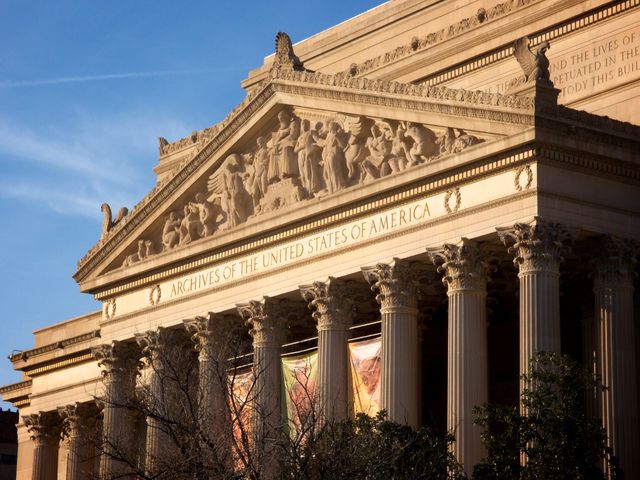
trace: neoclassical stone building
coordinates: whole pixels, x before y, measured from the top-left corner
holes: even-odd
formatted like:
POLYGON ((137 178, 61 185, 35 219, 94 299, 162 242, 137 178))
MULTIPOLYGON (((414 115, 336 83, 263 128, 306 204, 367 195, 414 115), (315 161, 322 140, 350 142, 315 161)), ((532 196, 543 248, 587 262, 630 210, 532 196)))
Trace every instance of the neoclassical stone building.
MULTIPOLYGON (((216 413, 226 403, 210 367, 231 331, 251 344, 245 364, 261 371, 255 402, 270 406, 271 426, 280 422, 282 357, 304 347, 317 353, 317 390, 322 417, 339 418, 356 411, 349 345, 361 338, 380 340, 381 346, 372 397, 394 420, 415 426, 426 424, 456 433, 455 454, 469 472, 485 453, 470 413, 473 406, 487 401, 518 404, 519 378, 535 351, 570 353, 599 375, 600 387, 585 407, 607 427, 609 440, 628 478, 639 478, 638 361, 636 263, 640 226, 640 0, 479 0, 464 2, 393 0, 296 44, 279 32, 275 51, 242 82, 247 97, 220 123, 173 142, 160 139, 156 186, 130 211, 114 215, 105 203, 102 237, 80 260, 74 277, 82 291, 102 301, 102 310, 36 330, 34 347, 9 357, 24 381, 0 388, 3 397, 20 409, 18 479, 111 477, 120 467, 107 453, 85 462, 88 436, 100 435, 116 445, 137 439, 141 459, 150 469, 163 441, 152 417, 137 426, 118 405, 136 392, 141 357, 151 361, 178 342, 193 342, 204 411, 216 413)), ((153 384, 155 371, 148 365, 142 377, 153 384)))

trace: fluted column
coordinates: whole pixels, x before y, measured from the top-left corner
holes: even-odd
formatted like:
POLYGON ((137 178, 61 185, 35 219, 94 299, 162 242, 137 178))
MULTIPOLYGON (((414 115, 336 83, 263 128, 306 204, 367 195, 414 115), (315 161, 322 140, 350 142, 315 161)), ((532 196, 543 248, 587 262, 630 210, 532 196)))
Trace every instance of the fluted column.
POLYGON ((330 276, 327 282, 314 282, 312 285, 299 286, 303 299, 309 302, 309 308, 314 310, 312 316, 317 321, 318 339, 318 374, 317 379, 318 399, 318 412, 320 421, 345 419, 348 414, 348 331, 353 319, 354 307, 348 282, 330 276))
POLYGON ((180 359, 176 353, 185 338, 177 331, 160 327, 141 334, 136 334, 136 340, 146 361, 148 369, 148 406, 150 413, 147 417, 145 462, 145 472, 150 475, 158 474, 171 460, 171 455, 176 447, 169 434, 168 429, 177 415, 179 408, 179 399, 175 397, 177 392, 176 383, 180 359))
POLYGON ((139 351, 135 344, 115 341, 108 345, 102 345, 94 349, 93 353, 102 369, 104 381, 103 416, 103 441, 99 475, 101 479, 110 479, 126 475, 129 469, 123 459, 131 460, 131 450, 133 442, 133 427, 130 413, 127 408, 131 401, 134 394, 137 369, 139 362, 139 351))
POLYGON ((63 421, 63 431, 67 446, 66 480, 81 480, 94 478, 94 469, 96 430, 96 424, 99 411, 95 404, 76 404, 58 408, 58 412, 63 421))
POLYGON ((416 427, 418 426, 418 366, 417 293, 416 266, 405 260, 395 259, 389 264, 380 264, 362 269, 365 278, 374 291, 378 292, 376 299, 380 305, 382 337, 381 404, 381 408, 387 410, 390 420, 416 427))
POLYGON ((253 356, 254 392, 252 402, 252 451, 263 473, 274 471, 274 464, 277 459, 269 458, 273 450, 273 445, 280 436, 282 424, 281 405, 281 348, 286 336, 286 311, 282 303, 268 297, 264 297, 259 301, 252 301, 237 306, 239 314, 245 319, 251 336, 253 340, 253 356))
POLYGON ((32 480, 55 480, 57 477, 58 454, 60 435, 60 420, 57 413, 49 412, 41 412, 22 417, 29 432, 34 443, 33 452, 32 480))
MULTIPOLYGON (((513 228, 497 229, 500 238, 514 256, 514 263, 519 269, 518 275, 520 283, 519 301, 520 375, 527 373, 530 360, 538 352, 542 351, 561 354, 561 334, 559 298, 560 294, 559 282, 560 276, 559 267, 563 243, 568 237, 567 231, 557 224, 546 223, 537 217, 530 223, 517 223, 513 228)), ((521 392, 524 387, 521 381, 521 392)))
POLYGON ((456 440, 453 446, 453 451, 457 459, 463 466, 469 477, 471 477, 474 465, 480 462, 487 454, 481 440, 481 429, 473 423, 472 408, 488 401, 486 286, 489 269, 488 265, 483 259, 477 245, 464 238, 459 245, 447 244, 441 249, 429 249, 430 257, 443 275, 443 282, 448 288, 448 336, 447 429, 455 434, 456 440))
POLYGON ((233 354, 232 346, 237 340, 238 320, 236 316, 234 321, 228 316, 211 313, 184 321, 184 325, 190 336, 198 355, 199 368, 198 413, 199 428, 202 436, 202 443, 209 446, 210 453, 214 455, 218 464, 226 464, 230 461, 231 449, 230 437, 231 429, 227 400, 228 388, 228 357, 233 354))
POLYGON ((596 334, 596 353, 599 377, 602 384, 599 401, 600 413, 603 424, 607 431, 609 445, 618 459, 625 478, 638 478, 640 474, 638 455, 640 448, 638 413, 637 378, 633 302, 633 284, 637 250, 637 246, 628 241, 609 237, 603 240, 601 257, 596 263, 594 279, 596 334))

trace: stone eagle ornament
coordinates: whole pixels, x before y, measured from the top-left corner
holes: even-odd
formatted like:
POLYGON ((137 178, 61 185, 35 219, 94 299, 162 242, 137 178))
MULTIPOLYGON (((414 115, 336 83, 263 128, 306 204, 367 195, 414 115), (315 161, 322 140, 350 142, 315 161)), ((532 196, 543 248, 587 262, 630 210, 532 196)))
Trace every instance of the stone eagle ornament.
POLYGON ((302 71, 304 68, 302 63, 299 58, 295 55, 290 37, 285 32, 277 32, 275 40, 275 57, 273 65, 273 68, 282 68, 302 71))
POLYGON ((128 214, 128 209, 125 207, 120 208, 115 218, 116 219, 112 219, 112 213, 111 208, 108 203, 103 203, 101 206, 101 210, 103 213, 102 231, 100 239, 103 240, 106 236, 108 232, 128 214))
POLYGON ((514 44, 514 55, 519 63, 524 73, 524 83, 534 82, 540 80, 546 82, 550 82, 549 69, 549 61, 546 57, 546 52, 550 47, 549 42, 545 41, 540 44, 536 50, 535 53, 531 51, 529 38, 526 36, 517 40, 514 44))

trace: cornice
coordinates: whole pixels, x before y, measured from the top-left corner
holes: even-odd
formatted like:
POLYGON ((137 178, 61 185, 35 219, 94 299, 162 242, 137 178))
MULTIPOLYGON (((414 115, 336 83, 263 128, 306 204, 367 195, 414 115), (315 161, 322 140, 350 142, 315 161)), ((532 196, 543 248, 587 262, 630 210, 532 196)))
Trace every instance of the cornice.
POLYGON ((32 383, 32 380, 27 380, 23 381, 4 386, 0 387, 0 394, 4 394, 24 389, 31 387, 32 383))
POLYGON ((543 0, 509 0, 495 4, 487 9, 481 8, 473 15, 442 28, 428 33, 419 37, 413 37, 409 43, 401 45, 384 53, 366 60, 357 64, 352 64, 347 73, 354 75, 363 75, 399 61, 424 51, 436 45, 482 26, 486 25, 515 11, 533 4, 538 3, 543 0))
POLYGON ((55 370, 82 363, 95 362, 95 358, 90 350, 84 350, 71 355, 51 361, 23 368, 23 372, 30 377, 34 377, 55 370))
MULTIPOLYGON (((546 41, 552 41, 591 26, 595 24, 640 6, 640 0, 621 0, 623 1, 612 2, 544 29, 538 32, 529 34, 530 45, 534 46, 546 41)), ((421 81, 431 85, 437 85, 470 73, 480 68, 484 68, 498 62, 512 57, 513 48, 511 43, 485 53, 480 57, 456 65, 428 76, 421 81)), ((549 16, 551 12, 545 11, 545 15, 549 16)))
POLYGON ((275 70, 270 73, 269 81, 265 82, 257 92, 246 97, 222 122, 217 125, 193 134, 190 138, 196 138, 199 146, 198 152, 184 160, 176 170, 159 183, 98 243, 78 262, 78 269, 73 277, 79 283, 150 215, 160 204, 180 187, 207 160, 261 107, 278 92, 300 93, 334 99, 345 99, 350 96, 350 101, 390 105, 404 109, 416 108, 420 104, 427 111, 520 124, 533 124, 533 98, 524 96, 500 94, 408 84, 392 81, 373 80, 342 75, 333 75, 318 73, 275 70))
POLYGON ((615 161, 596 155, 592 155, 582 152, 575 152, 566 150, 552 146, 544 146, 538 148, 538 160, 544 162, 551 162, 559 165, 575 167, 590 173, 603 174, 623 181, 636 183, 640 182, 640 165, 626 162, 615 161))
POLYGON ((104 238, 88 251, 83 258, 78 261, 78 271, 72 276, 78 282, 85 278, 89 271, 99 263, 117 244, 131 233, 148 215, 156 207, 182 184, 236 129, 249 116, 269 99, 274 94, 271 85, 267 84, 258 93, 248 96, 229 114, 225 120, 215 126, 201 131, 200 141, 203 146, 201 150, 193 156, 185 159, 176 169, 173 174, 169 174, 164 180, 155 185, 152 189, 104 238))
POLYGON ((25 361, 26 362, 30 358, 50 352, 83 342, 92 340, 100 337, 100 330, 95 330, 90 332, 40 347, 24 351, 10 355, 9 358, 10 362, 25 361))

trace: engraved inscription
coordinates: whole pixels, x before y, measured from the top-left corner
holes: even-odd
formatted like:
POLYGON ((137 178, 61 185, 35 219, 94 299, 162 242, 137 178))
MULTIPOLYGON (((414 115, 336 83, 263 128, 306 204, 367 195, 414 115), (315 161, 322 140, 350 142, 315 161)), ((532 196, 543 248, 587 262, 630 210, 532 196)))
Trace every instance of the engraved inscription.
POLYGON ((626 30, 614 36, 610 36, 562 56, 552 59, 550 68, 551 72, 551 78, 556 88, 562 89, 559 98, 563 103, 584 95, 595 93, 610 87, 615 84, 625 82, 640 76, 640 26, 626 30))

